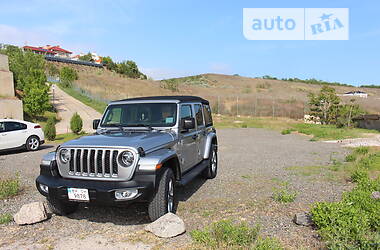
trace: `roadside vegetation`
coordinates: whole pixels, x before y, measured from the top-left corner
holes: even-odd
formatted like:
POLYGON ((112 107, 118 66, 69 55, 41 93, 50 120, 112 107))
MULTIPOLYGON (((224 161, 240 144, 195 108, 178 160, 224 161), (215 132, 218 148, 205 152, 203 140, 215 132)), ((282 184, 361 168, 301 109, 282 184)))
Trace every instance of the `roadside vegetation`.
POLYGON ((281 182, 280 184, 279 182, 279 187, 274 188, 274 191, 272 195, 273 200, 274 200, 281 203, 287 203, 294 202, 297 196, 297 193, 294 191, 290 189, 289 184, 288 182, 281 182))
POLYGON ((9 59, 9 65, 10 69, 13 73, 16 91, 17 95, 22 99, 24 111, 27 117, 35 118, 42 115, 51 108, 51 104, 49 102, 49 97, 48 93, 49 87, 45 84, 47 79, 45 73, 45 61, 42 55, 38 55, 28 51, 25 52, 16 46, 8 45, 4 49, 0 49, 0 53, 7 55, 9 59))
POLYGON ((19 177, 17 174, 15 178, 4 179, 0 179, 0 200, 2 199, 6 199, 13 196, 17 195, 21 190, 21 187, 19 177))
POLYGON ((343 181, 347 180, 356 184, 352 190, 344 193, 341 200, 337 202, 320 202, 316 203, 312 206, 311 213, 313 221, 320 235, 329 249, 378 249, 380 242, 380 148, 359 147, 353 150, 350 154, 346 156, 346 162, 344 163, 334 160, 330 166, 321 167, 315 166, 309 168, 305 167, 293 167, 287 169, 305 176, 317 175, 330 171, 343 181))
POLYGON ((193 240, 197 245, 208 248, 215 249, 283 249, 280 244, 276 239, 272 238, 260 238, 259 235, 260 228, 258 225, 254 226, 250 226, 247 222, 242 222, 238 224, 234 223, 230 220, 220 220, 222 221, 215 222, 208 227, 202 230, 193 230, 190 234, 193 240))
POLYGON ((65 92, 69 95, 80 101, 86 105, 94 109, 100 113, 103 113, 107 105, 107 103, 95 100, 83 94, 71 87, 66 87, 61 84, 58 84, 59 87, 65 92))
POLYGON ((5 224, 9 223, 13 220, 13 216, 11 214, 7 213, 3 214, 0 214, 0 224, 5 224))

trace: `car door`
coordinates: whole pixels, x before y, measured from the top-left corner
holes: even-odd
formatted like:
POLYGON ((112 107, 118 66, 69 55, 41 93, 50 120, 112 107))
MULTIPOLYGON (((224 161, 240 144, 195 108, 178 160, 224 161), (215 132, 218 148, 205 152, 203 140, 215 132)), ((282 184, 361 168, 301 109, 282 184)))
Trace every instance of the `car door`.
POLYGON ((197 134, 196 142, 197 146, 197 163, 201 162, 203 160, 203 156, 205 148, 206 138, 206 130, 202 106, 201 104, 195 104, 194 107, 195 116, 196 120, 197 134))
MULTIPOLYGON (((181 164, 182 170, 186 171, 193 167, 196 163, 197 159, 197 144, 196 140, 197 134, 197 129, 192 129, 188 131, 183 131, 180 124, 180 131, 179 135, 180 141, 180 148, 179 152, 180 152, 179 156, 181 164)), ((193 108, 191 104, 181 104, 180 109, 180 120, 186 118, 194 118, 193 108)))
POLYGON ((9 140, 7 140, 7 135, 5 127, 5 122, 0 122, 0 150, 2 150, 8 148, 9 146, 8 147, 9 140))
POLYGON ((5 132, 3 136, 2 134, 2 139, 5 139, 6 148, 14 148, 19 147, 26 143, 27 135, 27 125, 22 123, 16 122, 5 122, 5 132))

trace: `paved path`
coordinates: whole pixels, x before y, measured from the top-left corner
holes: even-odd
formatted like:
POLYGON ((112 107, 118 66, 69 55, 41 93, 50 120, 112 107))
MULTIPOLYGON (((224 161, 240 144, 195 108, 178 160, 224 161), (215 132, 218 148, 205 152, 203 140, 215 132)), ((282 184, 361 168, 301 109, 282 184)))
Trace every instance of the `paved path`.
POLYGON ((61 120, 56 124, 56 130, 57 134, 62 134, 66 133, 71 132, 70 127, 70 119, 76 111, 81 117, 83 121, 83 131, 88 132, 93 132, 92 125, 92 121, 95 119, 101 118, 101 114, 92 108, 84 104, 71 96, 67 94, 56 85, 52 85, 54 86, 54 95, 53 106, 57 109, 58 115, 61 120))

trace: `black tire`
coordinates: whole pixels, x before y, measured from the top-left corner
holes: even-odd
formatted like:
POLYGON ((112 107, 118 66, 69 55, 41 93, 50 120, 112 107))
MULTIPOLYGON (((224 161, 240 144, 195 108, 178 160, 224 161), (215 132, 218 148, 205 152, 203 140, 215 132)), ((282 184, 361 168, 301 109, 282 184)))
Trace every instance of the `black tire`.
POLYGON ((36 136, 31 136, 27 139, 26 144, 26 149, 29 151, 35 151, 39 149, 40 145, 40 141, 38 137, 36 136))
POLYGON ((172 169, 166 168, 163 173, 159 182, 153 198, 151 202, 149 203, 148 208, 148 212, 150 220, 154 221, 169 212, 175 213, 176 208, 175 189, 175 178, 172 169), (172 187, 172 194, 170 195, 169 190, 170 180, 172 187), (170 197, 171 196, 172 201, 171 210, 169 207, 170 197))
POLYGON ((217 173, 218 162, 217 147, 215 144, 212 144, 211 147, 210 155, 208 161, 208 167, 204 170, 202 174, 205 178, 210 179, 212 179, 216 177, 217 173), (216 165, 213 165, 214 164, 216 165))
POLYGON ((49 207, 54 214, 59 215, 61 216, 70 214, 76 211, 78 207, 79 204, 78 203, 68 202, 64 202, 57 199, 48 198, 47 201, 47 203, 49 207))

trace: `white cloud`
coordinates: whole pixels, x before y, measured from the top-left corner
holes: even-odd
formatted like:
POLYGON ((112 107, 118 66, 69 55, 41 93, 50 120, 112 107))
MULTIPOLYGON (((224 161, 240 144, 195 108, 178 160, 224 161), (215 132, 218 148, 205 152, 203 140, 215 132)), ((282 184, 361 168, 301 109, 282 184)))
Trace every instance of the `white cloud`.
POLYGON ((15 45, 22 46, 26 44, 31 45, 36 45, 48 43, 52 44, 57 42, 52 39, 51 39, 47 33, 42 32, 38 32, 30 30, 23 29, 12 26, 1 24, 0 25, 0 36, 1 38, 0 43, 10 44, 15 45))

